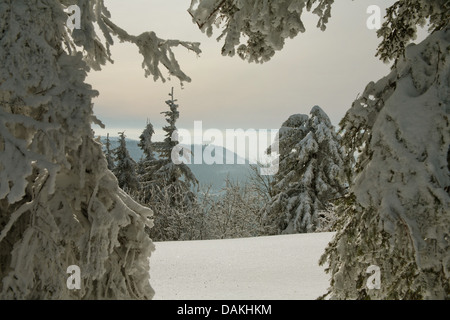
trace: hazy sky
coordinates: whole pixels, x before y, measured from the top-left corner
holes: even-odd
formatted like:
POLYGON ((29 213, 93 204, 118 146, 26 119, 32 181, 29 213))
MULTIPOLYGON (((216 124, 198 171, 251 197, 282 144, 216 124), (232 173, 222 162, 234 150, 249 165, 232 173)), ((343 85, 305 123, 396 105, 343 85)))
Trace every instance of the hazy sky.
POLYGON ((191 0, 110 0, 105 2, 111 12, 113 21, 130 33, 137 35, 145 31, 155 31, 158 37, 200 42, 203 53, 199 57, 183 48, 174 49, 183 70, 192 78, 192 83, 185 83, 183 90, 177 78, 165 83, 153 81, 151 77, 145 78, 141 65, 142 59, 134 45, 116 42, 112 49, 114 64, 109 64, 99 72, 91 72, 87 80, 101 95, 94 100, 94 111, 107 127, 103 130, 94 126, 95 134, 104 134, 108 131, 112 137, 124 130, 127 137, 137 139, 149 119, 157 130, 165 125, 164 116, 160 113, 167 110, 165 102, 172 86, 179 105, 180 117, 177 128, 192 129, 195 121, 203 120, 203 129, 215 128, 222 129, 276 129, 292 114, 309 112, 314 105, 318 105, 325 111, 336 126, 357 96, 370 81, 376 81, 389 73, 389 65, 384 64, 374 56, 379 42, 375 30, 370 30, 365 26, 369 15, 366 11, 369 5, 380 5, 384 16, 384 9, 395 1, 359 0, 340 0, 335 2, 327 30, 323 32, 316 28, 317 17, 309 13, 303 15, 306 32, 288 40, 283 50, 277 53, 270 62, 263 64, 250 64, 237 57, 224 57, 220 54, 222 43, 215 40, 219 32, 209 38, 198 29, 187 12, 191 0))

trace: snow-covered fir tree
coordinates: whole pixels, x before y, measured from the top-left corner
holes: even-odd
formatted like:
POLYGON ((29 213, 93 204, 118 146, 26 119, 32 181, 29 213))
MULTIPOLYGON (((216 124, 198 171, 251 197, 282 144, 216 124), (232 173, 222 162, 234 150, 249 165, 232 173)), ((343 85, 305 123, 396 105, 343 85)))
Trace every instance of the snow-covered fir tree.
POLYGON ((322 262, 328 262, 332 279, 330 293, 331 297, 345 299, 450 299, 450 197, 448 189, 450 185, 448 156, 450 141, 449 114, 450 110, 449 80, 450 74, 450 28, 446 27, 436 31, 420 44, 407 46, 404 58, 399 58, 391 73, 377 82, 368 84, 362 96, 355 101, 340 124, 344 133, 344 143, 349 161, 354 162, 354 155, 359 154, 355 166, 356 172, 349 197, 342 202, 338 209, 337 234, 322 258, 322 262), (366 285, 367 269, 371 265, 379 266, 382 284, 380 290, 369 290, 366 285))
POLYGON ((85 83, 87 72, 92 68, 97 70, 111 59, 110 47, 115 36, 121 41, 136 44, 144 59, 145 76, 152 75, 154 79, 163 79, 159 63, 182 81, 190 80, 181 70, 172 50, 174 46, 183 46, 199 54, 200 50, 197 43, 160 39, 152 32, 146 32, 138 36, 131 35, 113 23, 103 0, 79 1, 81 29, 70 30, 66 24, 68 18, 66 1, 46 0, 0 1, 0 270, 0 299, 149 299, 155 294, 149 282, 149 257, 154 247, 144 230, 152 225, 152 211, 138 204, 119 188, 116 178, 108 168, 101 144, 95 140, 91 127, 91 123, 102 124, 94 115, 92 100, 98 93, 85 83), (80 266, 81 290, 68 290, 66 282, 68 277, 67 270, 70 265, 80 266))
POLYGON ((114 161, 113 153, 111 149, 111 142, 109 137, 109 133, 107 133, 107 136, 105 142, 105 151, 104 149, 106 159, 107 161, 108 168, 109 170, 113 170, 115 166, 114 161))
POLYGON ((140 188, 140 184, 137 175, 137 166, 136 162, 132 159, 126 146, 126 137, 124 132, 119 132, 119 145, 113 151, 115 162, 116 164, 113 170, 113 172, 118 180, 119 187, 126 191, 130 193, 136 191, 140 188))
POLYGON ((274 195, 267 206, 265 214, 265 225, 269 234, 314 232, 319 226, 319 212, 326 209, 330 201, 343 195, 344 188, 341 181, 343 172, 344 156, 339 143, 339 138, 327 115, 320 107, 316 106, 310 111, 310 116, 301 114, 292 115, 282 125, 279 132, 279 172, 274 176, 273 187, 274 195))
POLYGON ((155 156, 152 143, 152 137, 155 132, 154 133, 154 128, 152 124, 147 119, 147 123, 146 127, 142 133, 139 138, 140 140, 138 144, 138 145, 141 149, 143 152, 143 160, 146 161, 153 161, 155 158, 155 156))
POLYGON ((259 236, 263 234, 263 229, 261 216, 263 213, 262 209, 265 203, 265 199, 259 193, 254 190, 252 185, 238 182, 227 177, 226 181, 226 185, 222 190, 221 196, 211 196, 208 198, 203 198, 203 206, 210 207, 205 217, 205 223, 207 228, 207 232, 211 238, 220 239, 232 238, 255 237, 259 236))
POLYGON ((147 124, 146 127, 140 136, 140 140, 138 144, 142 151, 143 155, 137 164, 137 168, 138 178, 141 186, 140 193, 139 197, 140 201, 145 203, 150 201, 151 193, 152 188, 154 183, 153 178, 153 174, 155 169, 154 162, 156 159, 154 152, 153 147, 152 137, 154 133, 154 129, 152 124, 147 120, 147 124))

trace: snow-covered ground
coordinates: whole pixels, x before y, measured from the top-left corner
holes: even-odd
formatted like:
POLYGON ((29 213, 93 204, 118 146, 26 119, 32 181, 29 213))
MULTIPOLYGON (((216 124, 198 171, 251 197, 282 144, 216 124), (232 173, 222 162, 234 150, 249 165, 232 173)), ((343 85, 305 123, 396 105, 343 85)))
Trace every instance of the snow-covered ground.
POLYGON ((156 292, 154 300, 190 300, 194 299, 203 300, 261 300, 265 299, 272 300, 315 299, 326 292, 329 285, 329 277, 318 264, 319 259, 334 233, 313 233, 250 238, 218 240, 168 242, 155 242, 156 250, 150 260, 150 266, 151 284, 156 292))

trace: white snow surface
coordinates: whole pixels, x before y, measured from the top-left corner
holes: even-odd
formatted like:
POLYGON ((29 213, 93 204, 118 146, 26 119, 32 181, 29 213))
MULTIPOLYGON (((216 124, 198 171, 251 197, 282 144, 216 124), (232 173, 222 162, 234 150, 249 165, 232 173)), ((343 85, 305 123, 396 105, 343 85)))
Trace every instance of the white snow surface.
POLYGON ((156 292, 154 300, 312 300, 324 294, 329 286, 329 275, 324 272, 324 267, 317 262, 335 233, 318 233, 300 234, 234 239, 187 241, 155 242, 156 248, 150 259, 150 282, 156 292))

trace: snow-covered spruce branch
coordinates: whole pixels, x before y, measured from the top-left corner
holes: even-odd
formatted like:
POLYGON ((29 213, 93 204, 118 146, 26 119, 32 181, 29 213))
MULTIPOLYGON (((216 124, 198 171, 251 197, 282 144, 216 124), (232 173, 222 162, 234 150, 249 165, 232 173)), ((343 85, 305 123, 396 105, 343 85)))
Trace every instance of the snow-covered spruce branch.
POLYGON ((306 30, 301 18, 304 11, 311 11, 319 17, 317 27, 324 31, 331 14, 331 7, 334 0, 283 0, 275 1, 253 0, 238 1, 232 0, 192 0, 188 11, 199 28, 209 36, 213 35, 213 27, 219 28, 224 24, 223 30, 217 40, 225 39, 221 54, 233 56, 237 53, 241 58, 250 62, 262 63, 271 59, 275 52, 282 49, 287 38, 293 38, 306 30), (241 43, 241 35, 247 38, 247 44, 241 43))
POLYGON ((428 32, 442 30, 448 25, 450 13, 450 1, 446 0, 404 0, 397 1, 386 10, 386 20, 377 34, 382 40, 377 50, 376 54, 382 61, 387 62, 391 60, 397 61, 400 57, 404 57, 406 47, 408 43, 416 39, 418 26, 423 27, 428 23, 428 32))
MULTIPOLYGON (((293 38, 306 31, 302 19, 302 15, 306 10, 320 17, 316 26, 324 31, 331 16, 331 10, 334 0, 279 0, 275 1, 257 0, 192 0, 188 11, 199 28, 209 36, 213 35, 213 29, 224 27, 217 40, 225 39, 222 49, 222 55, 233 56, 237 53, 241 58, 251 62, 262 63, 271 59, 275 52, 282 49, 287 38, 293 38), (246 39, 246 43, 241 43, 241 36, 246 39)), ((447 24, 450 13, 450 2, 446 0, 401 0, 396 2, 387 9, 386 20, 377 34, 381 41, 376 54, 385 62, 403 57, 407 44, 416 38, 418 26, 424 26, 428 21, 430 32, 444 29, 447 24)))
MULTIPOLYGON (((146 77, 153 76, 154 81, 159 80, 164 82, 166 79, 163 75, 160 69, 160 63, 164 66, 171 76, 175 76, 182 82, 189 82, 192 80, 181 70, 172 48, 179 46, 183 47, 198 54, 201 54, 200 43, 177 40, 166 40, 158 38, 154 32, 145 32, 137 36, 131 35, 112 21, 110 13, 106 7, 103 0, 80 0, 76 2, 80 8, 81 14, 81 24, 83 28, 74 30, 70 32, 65 29, 61 30, 63 37, 66 49, 70 54, 77 51, 81 47, 84 55, 84 59, 92 69, 98 70, 108 62, 113 62, 111 48, 114 43, 114 36, 118 38, 120 42, 128 42, 137 46, 144 59, 142 63, 146 77), (100 29, 103 41, 97 33, 96 26, 100 29)), ((70 4, 63 0, 63 6, 66 8, 70 4)))
POLYGON ((177 40, 165 40, 158 38, 154 32, 145 32, 138 36, 131 35, 113 23, 110 19, 105 16, 102 16, 102 20, 109 29, 111 33, 118 37, 120 41, 133 43, 138 47, 140 52, 144 58, 142 65, 145 71, 145 76, 147 77, 153 74, 153 79, 156 80, 161 79, 164 83, 165 79, 161 72, 159 65, 160 63, 165 66, 171 75, 175 76, 182 81, 190 82, 191 80, 181 69, 171 48, 174 47, 181 46, 197 54, 201 54, 200 43, 196 43, 177 40))

